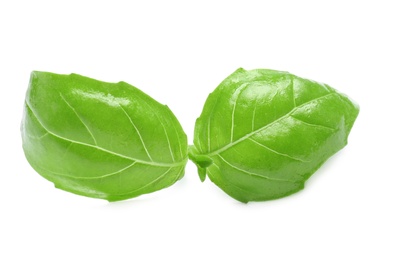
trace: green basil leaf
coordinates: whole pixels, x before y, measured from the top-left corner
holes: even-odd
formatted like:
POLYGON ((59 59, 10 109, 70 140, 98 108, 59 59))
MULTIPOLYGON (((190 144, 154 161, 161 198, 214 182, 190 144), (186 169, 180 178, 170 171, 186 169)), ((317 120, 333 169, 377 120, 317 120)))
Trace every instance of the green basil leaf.
POLYGON ((271 200, 289 195, 302 189, 306 180, 331 156, 347 144, 347 138, 359 111, 358 106, 345 96, 327 85, 301 78, 286 72, 260 69, 248 71, 240 68, 221 83, 209 96, 205 104, 201 115, 195 123, 194 147, 189 148, 190 157, 198 165, 200 177, 203 181, 206 173, 212 181, 232 197, 242 202, 271 200))
POLYGON ((183 177, 187 156, 187 141, 186 136, 176 118, 167 106, 162 105, 138 89, 124 82, 114 83, 106 83, 75 74, 61 75, 44 72, 32 72, 26 97, 25 111, 21 129, 25 155, 32 167, 45 178, 54 183, 56 187, 67 191, 86 196, 105 199, 112 201, 127 199, 162 189, 171 185, 183 177))

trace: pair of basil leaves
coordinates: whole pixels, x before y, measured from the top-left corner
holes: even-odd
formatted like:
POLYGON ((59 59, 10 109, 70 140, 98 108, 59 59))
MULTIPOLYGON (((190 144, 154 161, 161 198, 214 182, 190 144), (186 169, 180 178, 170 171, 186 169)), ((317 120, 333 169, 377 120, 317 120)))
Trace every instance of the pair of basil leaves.
POLYGON ((63 75, 45 72, 32 72, 26 97, 25 110, 21 129, 25 155, 32 167, 45 178, 54 183, 56 187, 76 194, 113 201, 123 200, 166 188, 182 178, 189 158, 197 165, 199 175, 202 182, 208 176, 212 181, 230 196, 242 202, 271 200, 289 195, 302 189, 306 180, 331 156, 347 144, 347 138, 359 111, 359 107, 347 97, 327 85, 301 78, 286 72, 262 69, 250 70, 238 69, 221 83, 209 96, 195 125, 194 144, 188 147, 186 135, 177 119, 168 107, 159 103, 138 89, 124 82, 106 83, 75 74, 63 75))

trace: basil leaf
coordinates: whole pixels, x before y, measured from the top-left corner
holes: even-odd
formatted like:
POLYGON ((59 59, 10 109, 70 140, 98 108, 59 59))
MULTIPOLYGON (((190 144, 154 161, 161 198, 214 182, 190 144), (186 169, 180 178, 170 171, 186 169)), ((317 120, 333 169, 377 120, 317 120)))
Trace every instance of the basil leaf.
POLYGON ((201 181, 207 173, 209 178, 229 195, 242 202, 271 200, 289 195, 302 189, 306 180, 331 156, 347 144, 347 138, 359 111, 358 106, 345 96, 327 85, 301 78, 286 72, 260 69, 248 71, 240 68, 221 83, 209 96, 204 106, 201 116, 197 119, 195 127, 194 147, 189 148, 190 158, 197 164, 201 181))
POLYGON ((113 201, 127 199, 168 187, 183 177, 187 156, 187 143, 186 136, 176 118, 167 106, 162 105, 138 89, 124 82, 114 83, 106 83, 75 74, 64 75, 42 72, 32 72, 30 83, 26 96, 25 109, 22 127, 23 148, 27 159, 33 168, 45 178, 54 183, 56 187, 76 194, 113 201))

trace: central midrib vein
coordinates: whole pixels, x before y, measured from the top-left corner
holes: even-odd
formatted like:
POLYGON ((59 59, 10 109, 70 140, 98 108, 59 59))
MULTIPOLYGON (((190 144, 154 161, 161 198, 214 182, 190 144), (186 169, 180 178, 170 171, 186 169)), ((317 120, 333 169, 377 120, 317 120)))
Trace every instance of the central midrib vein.
POLYGON ((179 162, 173 163, 163 163, 146 161, 134 158, 108 150, 104 148, 99 146, 86 143, 73 140, 67 138, 54 133, 50 131, 45 127, 31 107, 26 101, 25 103, 28 109, 32 112, 33 116, 37 119, 37 121, 45 131, 46 131, 51 135, 63 140, 85 146, 93 148, 119 157, 134 161, 138 163, 155 166, 164 167, 173 167, 183 165, 187 159, 187 158, 179 162))
POLYGON ((216 150, 205 155, 209 156, 213 156, 219 154, 233 146, 247 139, 257 133, 272 125, 280 120, 285 118, 289 116, 296 110, 310 103, 334 94, 336 94, 336 92, 332 92, 311 100, 293 108, 293 109, 286 114, 280 117, 268 124, 256 130, 249 133, 233 142, 231 142, 223 147, 216 150))

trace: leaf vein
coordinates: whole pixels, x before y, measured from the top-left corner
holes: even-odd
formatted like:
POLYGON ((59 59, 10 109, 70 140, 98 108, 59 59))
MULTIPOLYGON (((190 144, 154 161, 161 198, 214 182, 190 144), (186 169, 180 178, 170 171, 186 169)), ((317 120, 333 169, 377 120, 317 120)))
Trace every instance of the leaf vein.
POLYGON ((293 156, 291 156, 285 153, 282 153, 271 148, 267 147, 267 146, 260 143, 250 137, 248 139, 258 145, 278 155, 286 157, 291 159, 294 160, 302 162, 310 162, 308 161, 307 161, 297 158, 293 156))
MULTIPOLYGON (((170 167, 169 169, 165 171, 165 172, 155 179, 147 184, 135 190, 129 192, 118 194, 114 194, 114 196, 121 196, 131 194, 136 192, 149 186, 163 178, 173 167, 170 167)), ((184 167, 181 167, 180 173, 184 168, 184 167)), ((180 172, 178 175, 177 173, 177 176, 179 176, 180 172)))
MULTIPOLYGON (((210 130, 211 126, 210 125, 213 112, 215 109, 215 108, 217 105, 219 98, 216 98, 215 103, 212 108, 208 117, 207 132, 207 149, 209 154, 211 147, 211 145, 210 130)), ((223 89, 221 89, 220 91, 220 95, 222 93, 223 89)), ((202 151, 202 147, 200 144, 200 148, 202 151)), ((212 94, 213 93, 209 94, 212 95, 212 94)))
POLYGON ((294 81, 292 76, 290 80, 291 80, 291 81, 290 85, 292 94, 292 97, 294 108, 298 107, 297 106, 295 96, 294 85, 294 81))
POLYGON ((90 177, 86 176, 74 176, 60 173, 52 171, 47 169, 42 169, 44 170, 52 173, 52 174, 64 177, 66 177, 74 179, 93 180, 97 179, 101 179, 119 174, 130 168, 138 162, 133 162, 127 166, 117 171, 102 175, 98 176, 94 176, 90 177))
POLYGON ((232 111, 231 129, 230 132, 230 142, 233 142, 234 133, 235 123, 235 112, 238 99, 244 89, 246 89, 249 85, 245 83, 244 83, 234 92, 233 96, 235 96, 234 105, 232 111))
POLYGON ((59 93, 61 98, 62 98, 62 99, 72 111, 73 111, 80 121, 84 126, 92 138, 94 142, 95 145, 97 145, 97 141, 94 136, 90 129, 81 117, 77 112, 73 106, 71 106, 71 105, 64 97, 61 93, 59 93))
POLYGON ((257 99, 255 99, 253 112, 252 119, 252 131, 254 131, 255 123, 255 117, 257 105, 257 99))
POLYGON ((238 167, 234 165, 233 165, 226 160, 219 154, 217 156, 228 165, 233 168, 241 172, 248 174, 248 175, 264 179, 271 181, 288 182, 294 182, 290 180, 282 179, 272 178, 267 176, 258 174, 251 172, 248 171, 238 167))
POLYGON ((137 127, 134 123, 130 116, 125 110, 121 104, 119 104, 119 106, 124 113, 128 118, 133 127, 136 131, 142 144, 145 151, 150 160, 153 161, 153 160, 149 152, 141 135, 138 128, 137 127))
MULTIPOLYGON (((253 194, 260 195, 260 193, 254 192, 250 190, 245 189, 237 185, 229 180, 227 180, 227 185, 230 186, 228 185, 234 186, 234 187, 247 193, 253 194)), ((212 173, 210 169, 209 168, 211 167, 208 167, 206 171, 212 175, 212 173)), ((219 170, 220 172, 220 168, 214 163, 212 165, 217 167, 219 170)))
MULTIPOLYGON (((175 131, 177 137, 179 149, 181 157, 184 157, 182 149, 182 145, 178 131, 177 126, 178 125, 174 122, 173 123, 172 125, 175 131)), ((174 118, 171 116, 173 115, 168 115, 172 118, 174 118)), ((172 119, 173 122, 174 120, 172 119)))
POLYGON ((153 109, 149 103, 142 99, 141 99, 153 112, 156 117, 160 123, 163 128, 167 141, 171 157, 173 162, 175 162, 175 160, 171 145, 166 128, 162 121, 162 118, 158 116, 155 109, 153 109))
POLYGON ((330 127, 318 124, 310 123, 303 120, 294 116, 295 115, 290 115, 292 118, 300 122, 305 125, 311 126, 324 128, 335 131, 337 129, 330 127))

